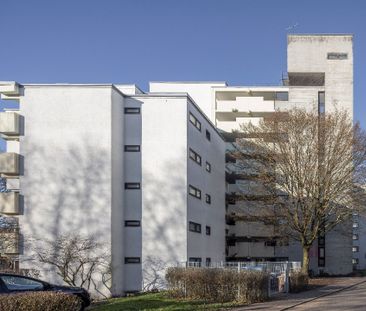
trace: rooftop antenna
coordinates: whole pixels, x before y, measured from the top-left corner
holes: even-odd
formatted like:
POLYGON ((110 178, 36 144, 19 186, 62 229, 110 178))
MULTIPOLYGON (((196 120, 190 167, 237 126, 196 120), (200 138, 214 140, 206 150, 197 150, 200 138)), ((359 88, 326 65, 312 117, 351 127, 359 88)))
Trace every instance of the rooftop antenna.
POLYGON ((286 30, 287 31, 291 31, 295 29, 295 28, 299 26, 299 23, 296 22, 295 24, 287 27, 286 30))

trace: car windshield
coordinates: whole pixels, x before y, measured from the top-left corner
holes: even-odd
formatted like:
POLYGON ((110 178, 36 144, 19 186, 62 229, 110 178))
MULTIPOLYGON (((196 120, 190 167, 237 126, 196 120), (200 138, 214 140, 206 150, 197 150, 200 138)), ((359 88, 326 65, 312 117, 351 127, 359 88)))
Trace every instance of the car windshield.
POLYGON ((43 289, 43 284, 34 280, 22 277, 14 276, 8 275, 10 276, 1 276, 1 278, 9 290, 17 291, 32 290, 38 290, 43 289))

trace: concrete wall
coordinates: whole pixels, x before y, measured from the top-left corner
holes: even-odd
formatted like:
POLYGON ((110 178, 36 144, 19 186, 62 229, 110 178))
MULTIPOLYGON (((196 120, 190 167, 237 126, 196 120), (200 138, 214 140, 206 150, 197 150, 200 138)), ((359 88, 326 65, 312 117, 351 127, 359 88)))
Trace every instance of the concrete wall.
POLYGON ((36 267, 42 271, 41 277, 46 281, 61 282, 54 269, 43 264, 39 265, 27 261, 37 241, 52 240, 61 235, 71 233, 93 237, 102 244, 104 249, 100 251, 106 255, 110 254, 111 236, 112 166, 111 87, 65 86, 24 86, 24 96, 20 98, 20 114, 24 117, 25 123, 24 136, 20 137, 20 153, 24 160, 24 166, 20 176, 21 194, 25 199, 22 214, 19 218, 24 247, 20 268, 36 267))

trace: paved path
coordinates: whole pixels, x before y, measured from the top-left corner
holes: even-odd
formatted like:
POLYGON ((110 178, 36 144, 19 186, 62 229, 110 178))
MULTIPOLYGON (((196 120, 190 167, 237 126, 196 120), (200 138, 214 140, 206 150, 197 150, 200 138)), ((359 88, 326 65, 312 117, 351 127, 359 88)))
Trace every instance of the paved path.
POLYGON ((331 295, 320 298, 308 303, 306 303, 290 309, 292 311, 317 311, 319 310, 346 311, 350 310, 355 311, 366 311, 366 282, 361 284, 331 295))
POLYGON ((295 294, 291 294, 279 296, 274 300, 263 303, 259 303, 244 307, 234 309, 231 311, 263 311, 267 310, 274 311, 291 310, 295 311, 312 310, 312 311, 319 310, 337 310, 335 311, 361 310, 366 311, 366 278, 353 277, 351 278, 334 278, 334 284, 295 294), (355 303, 351 306, 344 306, 344 309, 339 308, 329 307, 325 304, 333 302, 332 306, 342 307, 346 302, 355 303), (338 294, 343 303, 336 303, 338 294), (343 297, 344 293, 348 294, 348 298, 343 297), (319 306, 315 304, 319 302, 319 306), (355 298, 352 298, 354 294, 355 298), (313 305, 315 309, 309 309, 313 308, 313 305))

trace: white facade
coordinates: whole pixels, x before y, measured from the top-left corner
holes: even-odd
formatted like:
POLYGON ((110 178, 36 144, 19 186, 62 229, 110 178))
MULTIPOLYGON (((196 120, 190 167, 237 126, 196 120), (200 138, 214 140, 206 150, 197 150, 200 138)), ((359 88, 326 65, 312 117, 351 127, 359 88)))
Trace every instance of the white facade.
MULTIPOLYGON (((117 295, 140 290, 152 281, 154 271, 157 267, 173 265, 191 259, 219 262, 224 260, 225 196, 224 170, 225 160, 225 142, 216 129, 189 96, 185 94, 170 95, 144 94, 133 86, 113 85, 18 85, 20 106, 18 112, 6 112, 1 115, 3 132, 7 141, 7 151, 0 159, 0 169, 8 181, 8 189, 13 191, 2 195, 2 214, 17 215, 23 242, 19 254, 20 269, 36 268, 41 270, 43 279, 53 282, 61 282, 52 268, 28 260, 35 254, 32 249, 39 241, 46 240, 52 241, 58 236, 74 232, 86 237, 92 237, 104 247, 97 250, 107 258, 111 256, 113 293, 117 295), (189 195, 189 184, 201 190, 201 199, 189 195), (201 165, 196 164, 189 156, 191 148, 201 157, 201 165), (190 222, 201 225, 201 232, 189 232, 190 222), (14 131, 10 128, 14 122, 14 113, 20 121, 17 126, 23 129, 14 131), (190 120, 191 113, 200 124, 200 131, 190 120), (205 200, 205 194, 211 195, 210 205, 205 200), (211 172, 206 171, 206 162, 211 164, 211 172), (206 225, 210 232, 206 235, 206 225)), ((163 286, 164 269, 158 272, 158 285, 163 286)), ((100 290, 106 291, 100 282, 100 290)))

